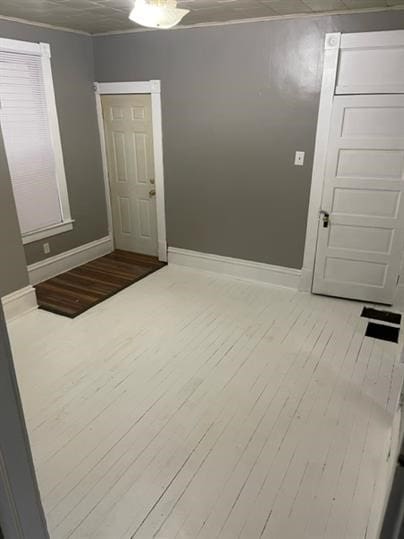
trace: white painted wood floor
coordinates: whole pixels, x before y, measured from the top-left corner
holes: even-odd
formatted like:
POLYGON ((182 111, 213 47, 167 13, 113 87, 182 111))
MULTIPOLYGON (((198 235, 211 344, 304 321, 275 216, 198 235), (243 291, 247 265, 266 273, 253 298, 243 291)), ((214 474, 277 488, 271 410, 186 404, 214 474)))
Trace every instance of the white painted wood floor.
POLYGON ((41 490, 52 539, 210 538, 343 539, 375 538, 383 503, 386 461, 402 375, 395 345, 363 337, 367 321, 359 316, 362 304, 306 294, 172 266, 157 272, 72 321, 40 310, 9 324, 19 381, 41 490))

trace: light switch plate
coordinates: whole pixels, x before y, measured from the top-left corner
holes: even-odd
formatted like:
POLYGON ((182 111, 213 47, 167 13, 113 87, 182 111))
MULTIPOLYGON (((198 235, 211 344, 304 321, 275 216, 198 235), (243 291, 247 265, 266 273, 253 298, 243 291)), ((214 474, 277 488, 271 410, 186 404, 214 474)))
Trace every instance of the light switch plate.
POLYGON ((296 151, 294 164, 297 166, 304 166, 305 152, 301 151, 296 151))

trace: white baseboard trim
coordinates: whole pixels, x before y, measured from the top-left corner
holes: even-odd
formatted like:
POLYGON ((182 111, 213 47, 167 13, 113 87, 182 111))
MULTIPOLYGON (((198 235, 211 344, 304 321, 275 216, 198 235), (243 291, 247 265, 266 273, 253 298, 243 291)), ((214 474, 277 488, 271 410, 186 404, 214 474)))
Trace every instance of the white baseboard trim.
POLYGON ((299 285, 299 290, 303 292, 311 292, 312 286, 313 274, 313 270, 311 269, 303 268, 301 271, 301 277, 299 285))
POLYGON ((163 262, 167 262, 167 243, 164 241, 159 241, 158 244, 158 259, 163 262))
POLYGON ((37 309, 37 302, 35 289, 30 285, 9 294, 1 298, 6 321, 8 322, 22 315, 37 309))
POLYGON ((30 283, 34 285, 83 264, 112 252, 113 248, 113 241, 111 236, 105 237, 83 245, 76 248, 54 256, 28 266, 28 271, 30 283))
POLYGON ((296 269, 270 265, 268 264, 238 259, 177 248, 168 247, 168 263, 219 273, 236 277, 241 279, 259 282, 296 289, 300 286, 301 271, 296 269))

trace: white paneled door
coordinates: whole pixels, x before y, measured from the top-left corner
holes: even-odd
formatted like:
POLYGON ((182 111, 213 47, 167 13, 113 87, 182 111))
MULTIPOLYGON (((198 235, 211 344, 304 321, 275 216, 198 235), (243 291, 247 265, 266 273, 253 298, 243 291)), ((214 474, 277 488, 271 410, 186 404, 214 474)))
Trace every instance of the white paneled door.
POLYGON ((150 95, 102 95, 102 103, 106 143, 113 223, 115 248, 149 255, 158 256, 156 204, 155 195, 152 121, 151 99, 150 95))
POLYGON ((400 269, 404 215, 402 199, 404 172, 404 95, 352 95, 334 97, 334 101, 324 185, 313 287, 314 293, 392 304, 400 269))

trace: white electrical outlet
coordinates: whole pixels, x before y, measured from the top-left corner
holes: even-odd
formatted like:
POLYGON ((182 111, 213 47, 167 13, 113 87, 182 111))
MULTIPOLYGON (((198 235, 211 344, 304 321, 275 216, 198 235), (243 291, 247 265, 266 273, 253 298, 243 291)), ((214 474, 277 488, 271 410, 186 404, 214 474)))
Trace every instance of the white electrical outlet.
POLYGON ((44 243, 43 246, 43 250, 45 254, 49 254, 50 252, 50 247, 49 243, 44 243))
POLYGON ((304 164, 305 152, 301 151, 296 151, 294 164, 297 166, 303 166, 304 164))

